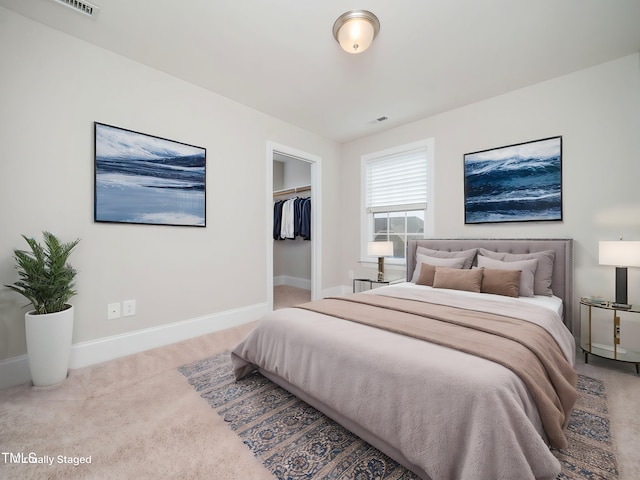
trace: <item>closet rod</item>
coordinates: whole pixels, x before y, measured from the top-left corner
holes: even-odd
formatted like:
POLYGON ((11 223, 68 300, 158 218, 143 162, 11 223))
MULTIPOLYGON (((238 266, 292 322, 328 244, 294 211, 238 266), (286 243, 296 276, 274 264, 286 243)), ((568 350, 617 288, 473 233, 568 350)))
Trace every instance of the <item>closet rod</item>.
POLYGON ((311 190, 311 185, 307 185, 305 186, 295 187, 295 188, 283 190, 275 191, 272 196, 288 195, 287 194, 297 193, 311 190))

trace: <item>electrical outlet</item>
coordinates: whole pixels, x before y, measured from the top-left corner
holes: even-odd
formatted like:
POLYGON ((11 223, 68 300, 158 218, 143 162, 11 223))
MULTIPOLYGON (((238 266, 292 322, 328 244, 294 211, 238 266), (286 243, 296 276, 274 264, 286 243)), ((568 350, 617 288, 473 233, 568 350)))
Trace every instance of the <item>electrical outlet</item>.
POLYGON ((136 313, 136 301, 137 300, 133 299, 131 300, 127 300, 123 301, 123 316, 134 316, 136 313))
POLYGON ((121 303, 117 302, 116 303, 112 303, 108 304, 107 313, 107 317, 109 320, 114 319, 120 318, 121 316, 121 309, 120 304, 121 303))

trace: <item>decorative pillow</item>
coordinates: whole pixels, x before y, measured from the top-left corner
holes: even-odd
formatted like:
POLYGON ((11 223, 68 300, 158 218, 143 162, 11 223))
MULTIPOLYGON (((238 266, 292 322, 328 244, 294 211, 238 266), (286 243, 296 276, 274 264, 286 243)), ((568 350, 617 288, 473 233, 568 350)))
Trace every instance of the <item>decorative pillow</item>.
POLYGON ((508 262, 531 259, 538 259, 538 265, 535 273, 534 286, 534 295, 541 295, 552 296, 553 294, 551 286, 553 274, 555 255, 555 250, 549 250, 524 254, 516 254, 490 251, 480 247, 479 254, 494 259, 508 262))
POLYGON ((468 291, 480 293, 483 274, 483 269, 459 269, 444 267, 435 267, 435 273, 433 283, 433 288, 441 288, 468 291))
POLYGON ((433 286, 433 283, 436 267, 432 265, 426 263, 422 263, 419 275, 415 283, 419 285, 433 286))
POLYGON ((465 262, 462 268, 468 269, 471 268, 474 259, 476 255, 478 249, 472 249, 461 251, 451 251, 435 250, 424 247, 418 246, 416 250, 416 254, 421 254, 433 257, 442 258, 464 258, 465 262))
POLYGON ((508 270, 521 270, 520 277, 519 296, 529 297, 534 296, 534 284, 535 272, 537 267, 538 261, 537 259, 514 261, 502 261, 490 258, 486 256, 480 255, 478 257, 478 267, 482 267, 491 269, 508 270))
POLYGON ((416 266, 414 270, 411 282, 415 283, 420 273, 420 268, 422 263, 426 263, 430 265, 437 266, 441 266, 460 269, 463 265, 466 259, 462 258, 442 258, 432 257, 425 255, 421 254, 417 254, 416 257, 417 257, 416 266))
POLYGON ((521 270, 503 270, 484 268, 481 286, 481 292, 506 296, 515 297, 519 297, 519 288, 520 284, 521 270))

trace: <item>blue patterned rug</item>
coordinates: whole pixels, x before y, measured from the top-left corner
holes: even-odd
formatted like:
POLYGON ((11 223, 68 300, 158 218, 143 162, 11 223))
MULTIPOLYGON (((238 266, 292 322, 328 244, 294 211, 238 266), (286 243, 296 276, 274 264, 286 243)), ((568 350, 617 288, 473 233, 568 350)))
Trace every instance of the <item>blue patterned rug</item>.
MULTIPOLYGON (((180 367, 179 371, 185 376, 193 387, 229 425, 248 447, 277 478, 283 480, 306 479, 400 480, 419 479, 414 474, 313 408, 257 373, 236 382, 233 376, 228 352, 180 367)), ((578 384, 579 397, 571 417, 567 434, 569 446, 566 450, 553 452, 563 466, 558 479, 581 479, 606 480, 619 478, 614 444, 610 431, 606 394, 603 382, 580 374, 578 384)))

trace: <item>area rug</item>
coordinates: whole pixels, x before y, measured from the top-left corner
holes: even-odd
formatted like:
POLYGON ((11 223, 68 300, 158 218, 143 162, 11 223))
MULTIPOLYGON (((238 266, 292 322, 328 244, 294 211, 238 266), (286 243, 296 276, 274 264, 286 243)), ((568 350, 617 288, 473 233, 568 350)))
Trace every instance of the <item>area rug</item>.
MULTIPOLYGON (((253 453, 276 478, 284 480, 305 479, 344 479, 363 480, 368 479, 401 480, 420 478, 321 413, 256 372, 241 381, 234 380, 229 353, 225 353, 180 367, 180 371, 194 388, 229 425, 253 453)), ((610 431, 605 386, 600 380, 580 375, 578 383, 579 397, 571 417, 567 435, 570 446, 564 451, 552 451, 562 464, 562 471, 557 479, 595 479, 606 480, 619 478, 614 444, 610 431)))

